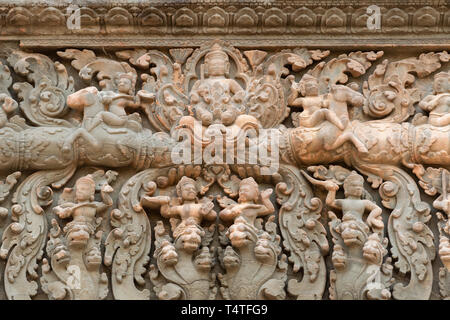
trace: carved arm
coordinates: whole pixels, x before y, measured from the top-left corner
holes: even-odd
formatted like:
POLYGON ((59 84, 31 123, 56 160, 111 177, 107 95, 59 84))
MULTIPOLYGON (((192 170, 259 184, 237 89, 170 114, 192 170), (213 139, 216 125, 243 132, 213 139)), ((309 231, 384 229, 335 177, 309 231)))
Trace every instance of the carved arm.
POLYGON ((437 105, 437 103, 440 97, 440 95, 427 95, 423 100, 419 102, 419 107, 424 110, 427 111, 432 111, 437 105))
POLYGON ((97 208, 97 212, 99 212, 105 210, 113 204, 113 200, 110 195, 111 192, 113 192, 113 188, 109 185, 108 184, 104 184, 101 189, 101 194, 102 202, 98 204, 97 208))
POLYGON ((334 208, 335 209, 341 209, 341 207, 339 201, 340 200, 336 200, 336 193, 339 188, 339 186, 331 181, 326 181, 327 183, 331 183, 330 184, 325 186, 328 192, 326 198, 326 204, 330 207, 334 208))
POLYGON ((273 190, 271 189, 266 189, 268 190, 264 190, 261 194, 262 204, 264 205, 263 210, 261 210, 258 214, 258 216, 271 214, 272 213, 276 210, 275 209, 270 199, 270 195, 271 195, 273 190))
POLYGON ((169 204, 170 200, 170 197, 166 196, 157 196, 153 197, 147 196, 143 196, 140 201, 141 205, 147 207, 152 208, 156 208, 160 206, 160 212, 162 216, 168 218, 171 216, 169 204))
POLYGON ((231 81, 230 86, 231 91, 234 95, 232 99, 233 99, 233 101, 237 103, 241 103, 244 99, 245 95, 245 92, 236 81, 231 81))
POLYGON ((237 210, 232 210, 232 208, 226 208, 221 211, 220 211, 219 215, 220 219, 224 220, 225 221, 231 221, 235 219, 239 214, 239 211, 237 210))
POLYGON ((341 208, 339 201, 334 197, 336 197, 336 193, 339 188, 339 185, 338 185, 334 182, 330 180, 326 181, 323 181, 315 179, 310 176, 303 170, 301 170, 301 172, 305 177, 308 181, 315 185, 321 186, 327 190, 328 190, 328 192, 326 198, 326 204, 330 207, 337 209, 341 209, 341 208))
POLYGON ((73 211, 75 207, 75 204, 73 203, 64 203, 63 205, 57 206, 53 208, 53 212, 60 218, 63 219, 67 218, 71 216, 73 211))

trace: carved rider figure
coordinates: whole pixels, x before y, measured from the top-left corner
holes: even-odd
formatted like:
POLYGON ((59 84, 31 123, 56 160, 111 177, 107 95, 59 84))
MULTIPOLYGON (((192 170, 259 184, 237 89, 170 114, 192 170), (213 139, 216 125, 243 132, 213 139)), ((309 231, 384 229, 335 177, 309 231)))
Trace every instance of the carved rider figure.
POLYGON ((302 107, 303 111, 299 113, 293 113, 293 120, 295 125, 298 126, 310 128, 318 126, 325 121, 327 121, 336 127, 338 131, 333 143, 325 145, 325 149, 329 150, 333 150, 339 147, 347 141, 351 141, 360 152, 367 153, 368 151, 364 144, 353 134, 347 108, 347 102, 357 105, 362 105, 364 101, 362 95, 351 89, 345 86, 334 85, 330 87, 330 94, 319 95, 319 84, 317 79, 309 74, 305 74, 299 84, 295 84, 293 76, 289 78, 291 82, 291 93, 288 99, 288 105, 296 107, 302 107), (298 97, 299 93, 304 97, 298 97))
POLYGON ((137 76, 132 73, 119 73, 116 75, 117 93, 112 91, 103 91, 99 93, 104 104, 108 111, 105 111, 98 113, 88 129, 90 131, 102 122, 111 127, 120 127, 125 126, 129 118, 125 110, 126 107, 136 108, 140 106, 139 101, 135 103, 134 90, 137 76))
POLYGON ((426 96, 419 104, 422 109, 429 112, 428 123, 435 126, 445 126, 450 124, 450 74, 446 72, 441 72, 436 74, 434 78, 434 94, 426 96))
POLYGON ((212 48, 205 56, 205 62, 202 69, 202 79, 196 81, 192 89, 190 98, 194 108, 196 118, 201 121, 204 126, 208 126, 214 123, 221 123, 227 126, 233 124, 238 115, 242 114, 242 104, 245 96, 245 92, 239 84, 233 79, 227 79, 226 76, 229 72, 230 66, 229 59, 227 53, 223 51, 220 45, 216 43, 212 48))
POLYGON ((297 125, 310 128, 314 127, 326 120, 333 124, 341 130, 346 129, 337 116, 336 113, 328 109, 329 105, 329 101, 325 99, 325 95, 319 95, 319 84, 317 79, 309 74, 305 74, 297 85, 294 81, 294 76, 289 77, 292 82, 291 87, 291 93, 288 99, 288 105, 295 107, 302 107, 303 111, 300 113, 294 113, 294 115, 297 125), (303 97, 298 97, 299 91, 303 97))
POLYGON ((92 135, 92 131, 102 122, 110 128, 122 131, 128 128, 138 132, 142 129, 140 116, 136 113, 128 115, 125 110, 126 107, 137 108, 141 106, 141 96, 139 93, 135 101, 134 93, 134 89, 136 78, 134 74, 121 72, 116 74, 116 83, 118 92, 110 91, 103 91, 99 92, 96 87, 88 87, 68 96, 67 100, 67 104, 70 108, 84 112, 83 113, 82 127, 74 131, 65 141, 63 147, 63 151, 67 152, 71 149, 74 142, 81 136, 88 141, 92 147, 97 149, 101 147, 99 141, 92 135))

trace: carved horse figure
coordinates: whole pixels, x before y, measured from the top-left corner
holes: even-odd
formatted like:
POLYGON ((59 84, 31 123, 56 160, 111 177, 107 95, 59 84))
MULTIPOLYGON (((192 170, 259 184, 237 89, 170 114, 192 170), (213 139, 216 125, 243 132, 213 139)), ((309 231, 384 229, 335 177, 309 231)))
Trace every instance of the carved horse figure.
POLYGON ((96 87, 92 86, 78 91, 72 94, 67 97, 67 105, 71 108, 83 112, 82 127, 74 131, 65 141, 63 147, 63 152, 69 152, 74 142, 81 137, 87 141, 93 149, 100 149, 102 146, 101 140, 104 135, 127 133, 131 127, 135 131, 141 131, 142 127, 139 125, 140 119, 136 113, 130 116, 125 114, 125 119, 122 115, 122 121, 112 121, 119 117, 111 112, 105 112, 105 104, 110 102, 107 95, 103 92, 99 92, 96 87), (118 124, 115 126, 112 124, 118 124), (101 128, 99 131, 97 128, 101 128), (106 120, 111 118, 111 120, 106 120))
POLYGON ((77 139, 81 137, 87 141, 90 145, 96 149, 99 149, 101 145, 99 140, 90 132, 90 125, 94 120, 97 114, 105 110, 101 102, 98 90, 96 87, 92 86, 80 90, 72 94, 67 97, 67 105, 71 108, 83 112, 82 127, 74 131, 65 141, 63 147, 63 152, 67 152, 71 150, 73 144, 77 139))

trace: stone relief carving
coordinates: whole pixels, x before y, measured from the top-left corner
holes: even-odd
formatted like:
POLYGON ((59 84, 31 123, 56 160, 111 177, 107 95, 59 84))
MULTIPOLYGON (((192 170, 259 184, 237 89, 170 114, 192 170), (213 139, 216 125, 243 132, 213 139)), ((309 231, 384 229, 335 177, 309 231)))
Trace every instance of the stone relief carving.
MULTIPOLYGON (((85 26, 75 32, 80 35, 90 35, 99 33, 123 35, 152 33, 157 34, 191 35, 196 33, 215 34, 254 35, 258 33, 277 35, 285 33, 292 34, 312 33, 319 34, 340 34, 350 32, 354 34, 366 34, 372 31, 366 28, 368 16, 366 8, 374 3, 368 1, 350 1, 346 4, 322 2, 319 7, 315 2, 295 1, 272 3, 269 7, 263 0, 235 1, 218 1, 214 2, 200 1, 176 3, 161 1, 154 2, 150 1, 125 1, 118 3, 113 7, 106 7, 90 3, 81 10, 81 20, 85 26)), ((440 14, 448 16, 445 6, 439 3, 423 4, 411 1, 384 2, 380 7, 383 17, 379 32, 391 34, 402 34, 411 30, 417 33, 443 33, 449 29, 448 19, 439 19, 440 14)), ((1 33, 7 35, 42 35, 51 34, 56 28, 60 34, 69 34, 74 31, 67 28, 65 15, 68 4, 61 4, 35 8, 31 4, 6 8, 4 14, 7 26, 1 33), (53 29, 47 22, 52 21, 53 29)))
MULTIPOLYGON (((330 299, 338 299, 358 300, 365 299, 389 299, 391 295, 389 288, 391 284, 392 265, 390 267, 390 258, 383 264, 383 259, 387 252, 388 239, 384 237, 384 224, 381 218, 382 209, 369 199, 362 199, 363 194, 368 195, 363 186, 364 178, 355 172, 350 172, 342 167, 333 167, 327 172, 320 173, 332 175, 325 181, 317 180, 311 177, 304 171, 301 171, 312 184, 323 187, 327 190, 326 203, 330 209, 342 211, 342 216, 340 220, 333 211, 327 211, 330 219, 329 224, 334 243, 332 259, 334 269, 330 273, 330 299), (344 189, 345 199, 336 199, 336 193, 339 188, 336 177, 338 171, 344 189), (363 216, 368 212, 367 219, 363 216)), ((311 167, 313 172, 318 168, 311 167)))
POLYGON ((285 284, 287 267, 286 262, 286 256, 277 257, 281 254, 280 237, 277 233, 273 214, 275 209, 269 198, 273 189, 266 189, 260 193, 257 182, 250 176, 239 183, 239 197, 237 203, 229 198, 222 198, 218 200, 223 209, 219 215, 220 219, 225 222, 232 222, 231 226, 222 230, 229 242, 221 257, 221 261, 226 271, 223 275, 219 274, 222 296, 226 299, 279 299, 284 299, 286 295, 284 288, 285 284), (261 217, 271 215, 263 227, 261 217))
MULTIPOLYGON (((217 289, 214 285, 215 278, 211 270, 214 260, 209 247, 215 228, 205 228, 201 226, 203 220, 215 222, 217 214, 213 209, 214 205, 210 198, 204 197, 199 200, 197 183, 193 179, 183 176, 176 186, 177 197, 172 199, 167 196, 160 196, 154 197, 144 196, 141 201, 144 206, 160 206, 160 211, 162 216, 169 219, 174 240, 168 234, 160 220, 155 228, 155 256, 158 264, 150 266, 150 277, 155 286, 155 291, 160 299, 213 299, 217 289), (158 269, 161 275, 158 274, 158 269)), ((156 183, 151 190, 155 191, 156 183)))
POLYGON ((118 173, 112 172, 105 173, 101 170, 77 179, 74 189, 65 188, 59 200, 60 204, 53 208, 54 213, 61 219, 73 218, 62 229, 56 219, 52 219, 52 227, 50 231, 46 249, 50 262, 44 258, 42 267, 44 272, 41 281, 43 291, 48 294, 50 299, 63 299, 67 297, 71 299, 83 300, 102 299, 107 295, 107 284, 108 280, 105 273, 100 273, 99 268, 102 263, 101 242, 102 232, 99 228, 103 218, 99 216, 112 205, 113 201, 109 194, 113 191, 108 181, 99 181, 105 176, 114 177, 118 173), (100 187, 102 202, 94 201, 96 190, 100 187))
POLYGON ((336 54, 332 50, 288 49, 274 51, 242 50, 218 39, 196 48, 146 49, 120 50, 109 54, 68 48, 51 55, 14 50, 0 66, 0 171, 4 182, 0 183, 0 216, 4 224, 0 256, 6 260, 4 287, 8 299, 27 299, 44 294, 53 299, 430 299, 434 277, 439 278, 441 298, 448 298, 450 290, 449 171, 450 152, 448 112, 449 90, 448 52, 442 51, 398 58, 380 51, 359 51, 336 54), (278 155, 278 170, 267 175, 268 165, 264 158, 249 160, 252 145, 278 155), (187 132, 190 162, 176 162, 173 158, 182 131, 187 132), (199 145, 201 155, 226 156, 226 164, 195 157, 199 145), (276 148, 266 140, 270 128, 279 138, 276 148), (419 187, 428 195, 436 197, 431 204, 425 201, 419 187), (442 263, 439 274, 433 274, 433 264, 442 263), (438 226, 429 222, 434 213, 438 219, 438 226), (246 149, 237 148, 243 135, 246 149), (440 239, 436 249, 434 239, 440 239))

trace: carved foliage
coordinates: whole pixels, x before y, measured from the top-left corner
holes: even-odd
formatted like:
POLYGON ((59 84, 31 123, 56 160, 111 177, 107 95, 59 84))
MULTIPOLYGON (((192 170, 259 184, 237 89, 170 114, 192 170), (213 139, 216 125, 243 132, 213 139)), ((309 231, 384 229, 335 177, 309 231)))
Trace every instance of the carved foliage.
POLYGON ((19 186, 13 197, 12 216, 13 221, 3 233, 2 243, 0 253, 3 259, 8 259, 5 270, 5 287, 7 295, 9 299, 29 299, 37 293, 38 286, 35 280, 38 276, 36 271, 38 267, 38 262, 42 257, 47 229, 47 225, 43 208, 51 204, 53 192, 49 185, 51 185, 56 188, 61 187, 73 174, 75 167, 69 167, 65 169, 52 171, 39 171, 26 178, 19 186))
MULTIPOLYGON (((394 265, 403 274, 410 272, 410 280, 407 285, 396 283, 393 289, 393 298, 398 299, 428 299, 431 293, 433 276, 431 262, 435 258, 434 235, 426 224, 431 218, 429 205, 421 200, 418 188, 414 181, 406 172, 399 168, 387 165, 380 165, 376 167, 368 165, 361 165, 363 172, 375 173, 379 177, 385 181, 380 186, 379 191, 384 206, 392 211, 389 218, 388 227, 389 239, 392 246, 391 251, 393 257, 396 261, 394 265)), ((372 180, 373 186, 378 186, 381 180, 372 180)))
POLYGON ((281 206, 278 217, 279 221, 279 225, 283 239, 283 247, 290 253, 288 260, 293 263, 293 272, 298 273, 302 268, 303 272, 303 278, 299 281, 295 279, 289 280, 287 289, 289 293, 298 299, 312 299, 317 300, 322 298, 325 289, 326 279, 326 268, 324 260, 324 256, 328 253, 329 245, 326 236, 326 231, 320 220, 320 213, 322 209, 322 201, 314 196, 310 187, 306 182, 299 170, 294 167, 283 165, 280 169, 280 173, 283 178, 283 182, 279 182, 276 187, 277 201, 281 206))

